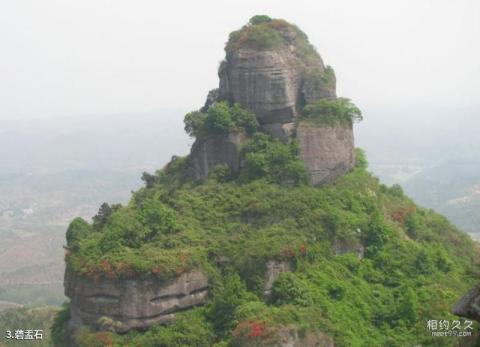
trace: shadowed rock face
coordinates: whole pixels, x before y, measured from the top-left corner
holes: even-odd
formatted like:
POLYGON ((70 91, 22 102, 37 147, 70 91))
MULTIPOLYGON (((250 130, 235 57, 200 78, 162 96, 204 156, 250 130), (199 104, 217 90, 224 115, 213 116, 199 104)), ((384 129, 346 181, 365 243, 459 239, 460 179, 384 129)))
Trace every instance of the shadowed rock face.
POLYGON ((81 326, 88 326, 93 329, 110 330, 117 332, 125 332, 132 329, 145 329, 156 323, 168 323, 173 319, 176 312, 200 305, 206 301, 208 293, 208 281, 201 271, 194 271, 182 274, 177 278, 168 282, 160 281, 155 279, 133 280, 110 280, 104 279, 97 282, 80 277, 67 271, 65 277, 65 295, 71 299, 71 317, 68 329, 73 330, 81 326))
POLYGON ((232 171, 237 172, 240 168, 240 146, 247 136, 243 133, 230 133, 232 134, 211 136, 204 138, 198 138, 193 145, 191 149, 190 161, 190 165, 194 179, 198 180, 202 180, 206 178, 212 168, 219 164, 223 164, 228 165, 232 171))
POLYGON ((459 300, 453 310, 453 313, 456 315, 475 320, 480 322, 480 286, 477 286, 472 289, 459 300))

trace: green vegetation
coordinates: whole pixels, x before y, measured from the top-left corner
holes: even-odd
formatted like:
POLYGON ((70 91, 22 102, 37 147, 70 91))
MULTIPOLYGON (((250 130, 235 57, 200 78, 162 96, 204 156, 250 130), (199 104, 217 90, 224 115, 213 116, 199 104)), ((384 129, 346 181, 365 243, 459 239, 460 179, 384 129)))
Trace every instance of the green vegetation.
POLYGON ((255 15, 249 20, 249 24, 252 25, 256 25, 270 22, 273 20, 270 16, 266 15, 255 15))
MULTIPOLYGON (((143 333, 133 332, 123 335, 106 332, 79 331, 75 337, 80 346, 241 346, 268 345, 278 331, 293 325, 303 334, 319 330, 334 338, 336 346, 396 346, 421 345, 452 346, 457 340, 432 338, 424 326, 429 319, 457 319, 450 312, 452 305, 476 281, 467 274, 477 258, 475 247, 467 235, 455 229, 446 219, 431 211, 416 206, 397 186, 384 186, 366 170, 367 163, 361 151, 357 151, 357 167, 328 186, 312 187, 301 183, 289 185, 278 183, 292 178, 280 170, 296 163, 294 144, 286 145, 274 141, 257 132, 244 147, 246 166, 237 179, 224 168, 218 167, 204 184, 196 184, 188 180, 186 158, 176 158, 152 178, 148 186, 134 193, 130 203, 110 214, 101 229, 82 239, 83 232, 73 233, 77 246, 67 257, 67 267, 91 278, 171 277, 194 268, 201 268, 208 274, 212 287, 210 298, 206 306, 181 313, 173 325, 154 327, 143 333), (274 283, 270 298, 263 297, 265 263, 272 259, 289 262, 293 272, 281 274, 274 283), (365 246, 364 259, 359 259, 355 253, 336 254, 333 245, 338 243, 361 244, 365 246), (227 265, 219 265, 218 259, 228 259, 227 265)), ((76 220, 73 230, 84 223, 76 220)))
POLYGON ((68 247, 77 247, 78 243, 81 239, 85 239, 91 233, 93 229, 91 225, 83 219, 77 216, 70 224, 66 232, 66 239, 68 247))
POLYGON ((360 121, 363 119, 360 109, 353 104, 348 98, 338 98, 333 100, 327 99, 320 99, 314 102, 308 104, 304 107, 302 115, 302 121, 307 121, 312 122, 315 124, 326 124, 330 125, 341 124, 349 124, 360 121))
POLYGON ((248 24, 243 26, 240 30, 235 31, 231 33, 225 48, 227 52, 237 50, 243 48, 249 48, 259 50, 271 50, 289 46, 293 44, 294 50, 294 54, 305 59, 313 57, 317 59, 319 58, 318 54, 315 49, 308 41, 307 35, 296 26, 282 19, 273 19, 264 15, 258 15, 251 18, 248 24))
POLYGON ((226 134, 238 131, 245 131, 250 134, 258 130, 258 122, 254 114, 247 110, 243 109, 240 105, 236 104, 230 106, 225 102, 216 102, 208 108, 207 112, 196 111, 188 113, 184 118, 185 130, 190 136, 195 137, 210 135, 215 135, 226 134))
POLYGON ((240 180, 244 182, 252 181, 256 179, 265 178, 268 182, 272 182, 282 184, 298 184, 307 182, 307 176, 304 164, 298 157, 298 146, 296 142, 292 142, 289 144, 284 144, 279 140, 263 133, 256 133, 244 146, 242 152, 244 160, 244 168, 240 174, 240 180))
POLYGON ((312 69, 305 74, 305 84, 310 86, 311 89, 316 90, 330 90, 334 91, 336 84, 336 79, 334 69, 328 65, 322 70, 319 68, 312 69))
POLYGON ((51 339, 55 347, 68 347, 68 343, 65 336, 64 332, 66 328, 68 321, 70 318, 70 306, 68 303, 64 303, 60 311, 56 315, 52 323, 50 331, 51 331, 51 339))

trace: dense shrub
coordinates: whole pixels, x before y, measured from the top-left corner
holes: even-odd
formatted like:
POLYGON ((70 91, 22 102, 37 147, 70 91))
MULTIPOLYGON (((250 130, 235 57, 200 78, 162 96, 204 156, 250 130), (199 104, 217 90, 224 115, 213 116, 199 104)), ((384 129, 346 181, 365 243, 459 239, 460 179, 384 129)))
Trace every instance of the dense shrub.
POLYGON ((214 292, 213 297, 208 306, 208 315, 218 333, 223 334, 230 332, 233 328, 235 323, 235 315, 237 308, 246 303, 251 301, 255 301, 255 296, 248 292, 244 282, 240 278, 237 274, 232 274, 227 276, 222 284, 217 286, 214 292))
POLYGON ((55 347, 69 347, 67 342, 65 333, 67 324, 70 318, 70 307, 69 303, 64 303, 61 310, 57 313, 55 317, 52 325, 50 331, 51 335, 51 339, 55 347))
POLYGON ((308 306, 312 304, 312 300, 307 286, 302 279, 297 276, 296 274, 288 272, 280 274, 273 284, 271 298, 272 303, 276 305, 292 304, 304 306, 308 306))
POLYGON ((280 33, 270 25, 273 21, 269 21, 254 25, 244 26, 241 30, 235 31, 230 34, 226 49, 229 50, 237 49, 241 47, 246 47, 261 50, 267 50, 279 47, 287 43, 280 33))
POLYGON ((79 241, 88 237, 88 236, 93 230, 91 225, 83 219, 78 217, 72 221, 68 227, 66 232, 66 236, 67 246, 74 248, 78 247, 79 241))
POLYGON ((365 171, 368 167, 368 161, 365 154, 365 151, 359 148, 356 148, 355 150, 355 154, 356 164, 355 162, 356 167, 360 168, 361 169, 365 169, 365 171))
POLYGON ((121 204, 114 204, 110 206, 109 204, 105 202, 100 206, 99 210, 96 215, 92 218, 93 222, 93 225, 94 229, 99 230, 105 225, 112 213, 121 208, 121 204))
POLYGON ((252 25, 256 25, 264 23, 271 22, 272 20, 272 18, 267 15, 255 15, 249 20, 249 24, 252 25))
POLYGON ((194 137, 210 135, 226 134, 237 131, 243 130, 250 134, 254 132, 258 129, 258 122, 254 114, 244 109, 237 104, 230 106, 225 102, 215 102, 205 113, 198 111, 188 113, 184 118, 185 130, 189 135, 194 137))
POLYGON ((294 142, 286 144, 275 138, 263 133, 256 133, 244 146, 242 150, 242 155, 244 159, 244 167, 240 174, 240 179, 244 181, 249 181, 260 178, 265 178, 271 182, 286 184, 298 184, 306 181, 307 177, 304 163, 298 157, 298 145, 294 142))
POLYGON ((307 120, 320 124, 326 124, 330 125, 341 124, 350 124, 353 122, 361 121, 363 118, 360 110, 347 98, 339 98, 335 99, 320 99, 305 106, 303 110, 302 117, 307 120))
POLYGON ((243 48, 249 48, 259 50, 272 50, 288 46, 294 48, 292 53, 306 61, 313 57, 317 63, 319 58, 318 54, 313 46, 309 43, 307 35, 295 25, 281 19, 273 19, 267 16, 259 15, 251 18, 248 24, 244 26, 240 29, 231 33, 225 48, 227 52, 243 48))

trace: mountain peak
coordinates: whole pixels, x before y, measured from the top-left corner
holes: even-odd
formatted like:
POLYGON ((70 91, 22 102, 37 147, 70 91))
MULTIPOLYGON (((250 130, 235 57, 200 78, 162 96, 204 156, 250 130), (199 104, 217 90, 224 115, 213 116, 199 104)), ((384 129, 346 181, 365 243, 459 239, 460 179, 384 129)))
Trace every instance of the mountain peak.
MULTIPOLYGON (((209 108, 221 102, 241 108, 253 114, 259 125, 258 131, 264 132, 285 143, 295 142, 299 145, 298 156, 303 161, 310 182, 315 185, 329 183, 353 168, 355 161, 354 143, 352 123, 356 114, 360 116, 360 111, 346 99, 341 98, 337 99, 335 89, 336 81, 333 69, 325 66, 320 56, 308 40, 308 36, 296 26, 284 20, 262 16, 255 16, 239 30, 232 32, 226 45, 226 55, 219 68, 219 88, 210 92, 204 107, 197 113, 190 113, 185 127, 191 129, 193 124, 214 123, 224 123, 227 117, 231 117, 231 123, 238 123, 233 113, 229 116, 227 111, 219 118, 216 110, 209 113, 209 108)), ((194 178, 198 180, 204 180, 216 165, 226 165, 235 175, 240 172, 244 163, 242 156, 241 149, 249 138, 236 127, 222 133, 203 131, 192 147, 190 162, 194 178)))

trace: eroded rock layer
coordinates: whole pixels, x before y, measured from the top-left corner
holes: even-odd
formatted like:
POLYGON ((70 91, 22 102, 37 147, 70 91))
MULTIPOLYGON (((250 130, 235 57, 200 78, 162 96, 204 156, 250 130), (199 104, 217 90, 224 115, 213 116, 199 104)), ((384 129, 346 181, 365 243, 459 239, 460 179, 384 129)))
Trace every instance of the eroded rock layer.
POLYGON ((93 329, 111 330, 117 332, 125 332, 132 329, 145 329, 156 323, 168 323, 173 319, 176 312, 200 305, 206 301, 208 293, 208 281, 204 274, 199 271, 188 272, 171 281, 160 281, 153 278, 140 280, 113 280, 103 279, 98 282, 78 276, 67 271, 64 280, 65 294, 71 301, 71 318, 68 327, 73 330, 82 326, 87 326, 93 329))

